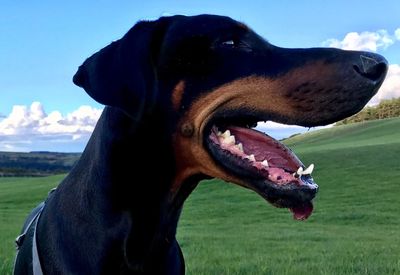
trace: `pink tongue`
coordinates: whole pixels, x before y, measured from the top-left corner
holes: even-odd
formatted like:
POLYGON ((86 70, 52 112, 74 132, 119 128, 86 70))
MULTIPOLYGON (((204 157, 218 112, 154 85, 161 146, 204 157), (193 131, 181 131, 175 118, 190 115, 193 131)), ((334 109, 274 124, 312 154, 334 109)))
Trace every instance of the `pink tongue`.
POLYGON ((312 203, 308 203, 297 207, 291 208, 290 209, 290 210, 293 214, 293 218, 297 220, 306 220, 311 214, 313 210, 313 206, 312 203))

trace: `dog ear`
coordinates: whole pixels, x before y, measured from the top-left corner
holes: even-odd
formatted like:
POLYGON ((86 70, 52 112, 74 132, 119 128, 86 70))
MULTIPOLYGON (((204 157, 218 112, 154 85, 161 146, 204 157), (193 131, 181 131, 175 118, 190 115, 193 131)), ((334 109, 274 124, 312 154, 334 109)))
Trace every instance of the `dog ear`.
POLYGON ((91 56, 81 65, 73 78, 73 82, 84 89, 93 99, 102 104, 120 108, 133 118, 139 120, 145 112, 150 112, 155 100, 157 91, 156 82, 156 73, 153 64, 153 52, 159 50, 160 45, 153 45, 156 43, 161 43, 166 27, 165 20, 156 20, 158 21, 147 22, 143 21, 138 23, 134 26, 120 39, 112 43, 91 56))

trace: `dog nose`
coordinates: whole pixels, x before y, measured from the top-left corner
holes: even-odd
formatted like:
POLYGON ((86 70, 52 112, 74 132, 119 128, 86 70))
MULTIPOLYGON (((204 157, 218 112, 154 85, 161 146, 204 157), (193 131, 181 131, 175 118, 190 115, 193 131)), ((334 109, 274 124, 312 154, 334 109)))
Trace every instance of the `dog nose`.
POLYGON ((388 63, 385 58, 378 54, 364 52, 359 55, 359 62, 353 65, 356 72, 365 77, 373 81, 381 81, 386 75, 388 68, 388 63))

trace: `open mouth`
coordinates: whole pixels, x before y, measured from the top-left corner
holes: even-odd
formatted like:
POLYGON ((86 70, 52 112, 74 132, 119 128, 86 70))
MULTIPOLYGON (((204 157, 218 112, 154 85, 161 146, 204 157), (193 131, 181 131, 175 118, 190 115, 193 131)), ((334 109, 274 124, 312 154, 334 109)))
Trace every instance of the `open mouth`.
POLYGON ((311 214, 313 210, 312 200, 315 196, 318 190, 318 186, 313 180, 311 176, 314 166, 313 164, 306 167, 292 151, 280 142, 267 135, 252 128, 258 124, 253 122, 244 125, 227 123, 212 123, 210 126, 205 138, 206 145, 212 157, 223 169, 239 178, 245 186, 257 192, 268 201, 277 207, 284 207, 290 209, 295 219, 302 220, 307 219, 311 214))

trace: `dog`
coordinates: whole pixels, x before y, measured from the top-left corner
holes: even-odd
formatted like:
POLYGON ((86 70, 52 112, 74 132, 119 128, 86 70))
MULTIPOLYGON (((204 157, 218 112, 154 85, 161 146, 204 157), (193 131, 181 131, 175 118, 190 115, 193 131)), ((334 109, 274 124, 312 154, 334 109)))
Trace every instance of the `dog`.
POLYGON ((224 16, 203 14, 195 16, 173 16, 138 22, 120 39, 111 43, 85 60, 73 78, 73 82, 84 89, 93 99, 106 106, 80 159, 63 181, 31 215, 17 241, 19 249, 15 265, 15 274, 185 274, 184 257, 176 239, 176 229, 184 202, 202 179, 218 178, 253 190, 275 206, 289 208, 296 219, 306 219, 313 211, 312 201, 319 188, 311 176, 313 165, 306 167, 292 151, 273 138, 254 129, 258 121, 272 121, 309 127, 330 124, 357 113, 379 89, 387 72, 387 61, 381 56, 373 53, 326 48, 288 49, 275 46, 265 40, 243 23, 224 16))

